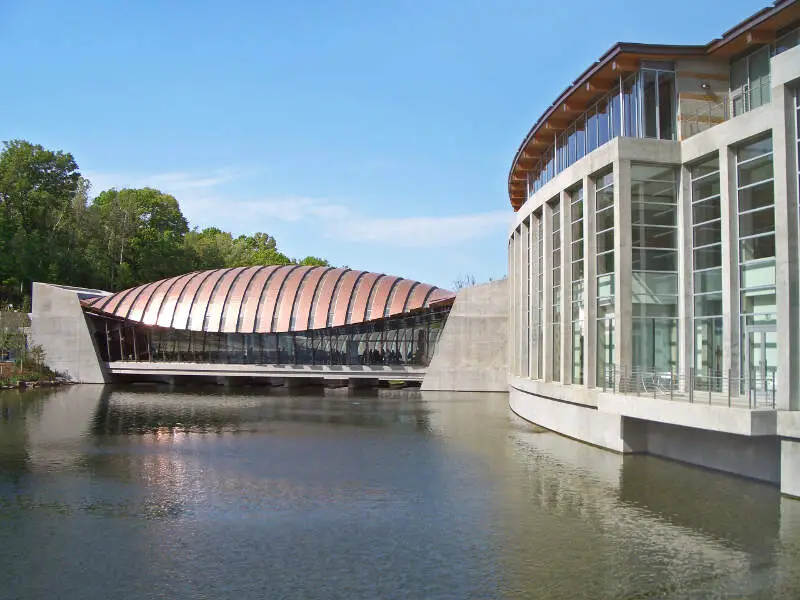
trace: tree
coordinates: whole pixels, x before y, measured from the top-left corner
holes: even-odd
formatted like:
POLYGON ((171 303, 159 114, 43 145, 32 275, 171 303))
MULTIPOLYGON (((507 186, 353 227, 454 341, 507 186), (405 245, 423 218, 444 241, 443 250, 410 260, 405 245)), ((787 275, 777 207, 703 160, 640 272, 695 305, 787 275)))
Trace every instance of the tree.
POLYGON ((470 274, 465 274, 459 276, 453 283, 454 291, 457 291, 463 288, 467 287, 471 287, 476 285, 476 279, 474 275, 470 274))
POLYGON ((70 243, 75 231, 73 217, 73 203, 79 192, 81 178, 77 164, 71 154, 60 151, 52 151, 23 140, 4 141, 0 159, 0 281, 8 297, 19 302, 28 292, 32 280, 50 281, 73 278, 69 268, 77 248, 70 243))
POLYGON ((98 195, 89 207, 89 211, 94 231, 92 259, 100 266, 104 288, 119 289, 170 276, 182 271, 188 264, 184 243, 184 237, 188 231, 188 224, 175 197, 151 188, 136 189, 108 190, 98 195))

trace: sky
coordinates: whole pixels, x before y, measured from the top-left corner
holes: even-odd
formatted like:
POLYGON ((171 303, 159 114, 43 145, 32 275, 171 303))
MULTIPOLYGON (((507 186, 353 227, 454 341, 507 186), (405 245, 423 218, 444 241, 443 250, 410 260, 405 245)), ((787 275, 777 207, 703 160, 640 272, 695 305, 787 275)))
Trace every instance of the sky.
POLYGON ((767 4, 767 0, 672 0, 668 3, 623 0, 552 2, 529 0, 234 0, 227 2, 168 0, 111 1, 0 0, 0 38, 5 47, 0 98, 0 140, 19 139, 72 153, 96 193, 112 187, 154 187, 176 196, 191 227, 215 226, 238 235, 264 231, 276 237, 279 249, 291 257, 320 256, 337 265, 403 276, 448 288, 467 275, 481 282, 506 276, 507 235, 513 216, 505 185, 513 156, 532 124, 576 77, 617 41, 703 45, 767 4))

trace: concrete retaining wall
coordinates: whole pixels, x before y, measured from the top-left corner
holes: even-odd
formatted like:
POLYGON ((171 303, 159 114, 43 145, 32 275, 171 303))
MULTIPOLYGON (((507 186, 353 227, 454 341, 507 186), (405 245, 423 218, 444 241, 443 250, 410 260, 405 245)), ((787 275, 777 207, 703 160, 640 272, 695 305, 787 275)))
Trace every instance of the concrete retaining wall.
POLYGON ((508 392, 507 342, 509 297, 507 279, 466 288, 459 291, 422 384, 422 389, 432 391, 469 391, 508 392))
POLYGON ((34 345, 40 345, 45 351, 45 364, 54 371, 80 383, 106 383, 108 378, 100 360, 90 331, 90 327, 81 307, 77 290, 48 284, 33 283, 33 291, 31 325, 31 340, 34 345))

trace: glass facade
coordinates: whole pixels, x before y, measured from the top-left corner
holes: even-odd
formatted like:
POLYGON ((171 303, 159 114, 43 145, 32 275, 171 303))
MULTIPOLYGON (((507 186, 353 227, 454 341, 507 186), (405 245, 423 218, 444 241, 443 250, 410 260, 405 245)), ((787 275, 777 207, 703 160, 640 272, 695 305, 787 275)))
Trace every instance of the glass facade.
POLYGON ((730 73, 730 96, 732 115, 736 116, 761 106, 770 101, 770 46, 765 46, 732 63, 730 73))
POLYGON ((692 167, 690 171, 692 200, 692 224, 693 308, 693 357, 696 380, 699 385, 719 389, 723 372, 723 338, 722 269, 722 231, 720 185, 719 157, 716 155, 692 167))
POLYGON ((642 115, 642 137, 662 139, 675 139, 676 121, 676 96, 674 72, 671 67, 667 70, 646 68, 641 70, 640 76, 641 84, 640 104, 642 115))
POLYGON ((678 294, 677 227, 677 185, 676 170, 671 166, 632 165, 631 172, 632 296, 632 370, 660 373, 677 373, 678 359, 677 344, 678 294))
POLYGON ((604 95, 570 125, 567 130, 555 136, 553 145, 544 151, 537 165, 528 175, 528 196, 533 194, 560 172, 610 140, 623 135, 630 137, 648 137, 662 139, 676 139, 676 118, 677 108, 674 70, 671 64, 661 64, 656 68, 643 68, 636 74, 621 81, 621 86, 614 87, 610 92, 604 95))
POLYGON ((552 243, 552 283, 551 310, 552 352, 551 357, 552 377, 552 381, 561 381, 561 260, 561 216, 560 203, 557 198, 551 204, 552 233, 551 237, 552 243))
POLYGON ((426 309, 414 314, 325 329, 273 334, 214 333, 154 327, 108 319, 92 315, 97 346, 104 361, 109 362, 124 360, 162 362, 197 362, 217 364, 298 365, 389 365, 428 366, 450 310, 446 307, 426 309))
POLYGON ((596 299, 596 342, 597 346, 596 367, 596 379, 598 387, 609 387, 612 382, 615 354, 615 338, 614 323, 615 301, 614 234, 614 173, 610 172, 595 178, 595 199, 596 299))
POLYGON ((766 138, 738 148, 736 159, 738 227, 739 281, 740 291, 739 313, 740 319, 740 356, 742 373, 749 392, 767 392, 770 385, 774 385, 774 376, 777 365, 775 219, 772 138, 766 138))
POLYGON ((584 351, 584 227, 583 212, 584 208, 583 195, 583 187, 581 186, 569 193, 571 204, 570 214, 571 220, 570 280, 571 284, 571 338, 572 342, 571 361, 571 379, 573 384, 584 384, 583 371, 584 351))

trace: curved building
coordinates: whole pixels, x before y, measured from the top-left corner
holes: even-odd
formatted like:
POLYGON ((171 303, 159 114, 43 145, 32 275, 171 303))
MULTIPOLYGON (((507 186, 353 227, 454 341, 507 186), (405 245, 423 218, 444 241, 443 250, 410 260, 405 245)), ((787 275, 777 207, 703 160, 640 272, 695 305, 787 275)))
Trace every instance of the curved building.
POLYGON ((244 267, 195 272, 150 283, 109 295, 85 301, 85 306, 95 313, 115 317, 131 323, 181 330, 221 333, 277 333, 323 329, 361 323, 411 312, 454 297, 452 293, 434 286, 390 275, 330 267, 289 265, 244 267))
POLYGON ((800 135, 800 2, 780 0, 705 45, 679 46, 618 43, 584 71, 552 104, 527 133, 513 159, 508 179, 509 198, 517 217, 509 235, 510 343, 510 404, 522 417, 564 434, 621 452, 650 452, 770 481, 779 481, 780 461, 776 432, 784 411, 800 409, 800 229, 798 192, 800 135))

